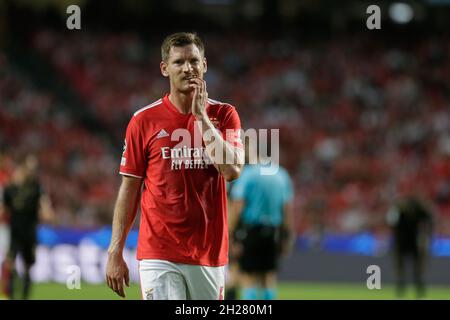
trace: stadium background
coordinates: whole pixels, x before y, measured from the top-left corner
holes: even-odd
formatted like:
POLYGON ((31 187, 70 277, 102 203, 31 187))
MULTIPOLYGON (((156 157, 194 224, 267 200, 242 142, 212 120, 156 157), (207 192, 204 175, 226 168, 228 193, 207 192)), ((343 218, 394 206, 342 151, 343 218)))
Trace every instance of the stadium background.
MULTIPOLYGON (((41 165, 40 176, 58 214, 54 225, 40 225, 38 260, 33 270, 34 298, 115 298, 103 284, 103 271, 110 232, 113 205, 120 178, 117 172, 126 125, 133 111, 159 98, 169 87, 159 73, 160 43, 167 34, 182 30, 197 31, 205 42, 209 67, 206 77, 210 97, 236 104, 244 128, 280 128, 280 163, 286 167, 294 180, 297 241, 295 252, 282 263, 280 298, 301 299, 340 298, 392 298, 392 267, 390 257, 390 237, 385 218, 392 201, 407 191, 417 190, 432 203, 436 214, 435 232, 427 278, 433 285, 430 297, 450 298, 450 116, 450 54, 449 27, 450 1, 410 1, 414 16, 408 24, 393 21, 407 17, 407 11, 390 12, 392 1, 323 1, 227 0, 107 1, 5 0, 0 2, 0 188, 9 181, 16 158, 28 152, 38 153, 41 165), (371 291, 366 288, 366 268, 372 264, 381 266, 383 290, 371 291), (65 286, 68 265, 81 266, 82 290, 68 290, 65 286), (66 7, 75 3, 81 7, 81 30, 68 30, 66 7), (381 7, 381 30, 368 30, 366 7, 375 3, 381 7)), ((133 261, 136 236, 135 230, 128 239, 126 254, 133 280, 137 281, 137 269, 133 261)), ((134 286, 130 291, 132 297, 140 297, 134 286)), ((4 256, 4 248, 0 248, 0 261, 4 256)))

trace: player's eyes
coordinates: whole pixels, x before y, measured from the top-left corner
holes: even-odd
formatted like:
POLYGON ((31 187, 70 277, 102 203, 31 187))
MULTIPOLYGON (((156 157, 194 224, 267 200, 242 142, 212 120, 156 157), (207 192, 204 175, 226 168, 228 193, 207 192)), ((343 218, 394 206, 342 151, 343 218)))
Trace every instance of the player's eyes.
MULTIPOLYGON (((182 60, 177 60, 173 61, 173 65, 174 64, 179 66, 184 64, 184 61, 182 60)), ((198 65, 199 64, 199 60, 197 59, 194 59, 190 60, 190 63, 194 65, 198 65)))

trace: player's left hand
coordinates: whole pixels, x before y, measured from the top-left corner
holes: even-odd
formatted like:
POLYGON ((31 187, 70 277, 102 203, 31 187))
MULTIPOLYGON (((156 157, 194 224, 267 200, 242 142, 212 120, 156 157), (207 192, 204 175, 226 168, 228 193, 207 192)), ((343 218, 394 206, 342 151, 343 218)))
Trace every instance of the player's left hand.
POLYGON ((106 269, 106 278, 108 287, 109 287, 121 297, 125 298, 124 283, 129 287, 129 271, 127 266, 121 254, 109 254, 106 269))
POLYGON ((198 119, 206 116, 206 107, 208 96, 206 89, 206 81, 202 79, 198 78, 192 78, 190 81, 190 87, 194 89, 194 93, 192 101, 192 114, 198 119))

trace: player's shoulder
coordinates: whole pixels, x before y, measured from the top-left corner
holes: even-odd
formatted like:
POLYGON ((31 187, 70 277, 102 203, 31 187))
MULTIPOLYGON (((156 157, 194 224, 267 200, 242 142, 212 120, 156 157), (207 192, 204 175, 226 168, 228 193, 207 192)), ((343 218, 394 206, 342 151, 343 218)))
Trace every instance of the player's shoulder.
POLYGON ((10 183, 6 184, 3 188, 2 192, 4 193, 2 194, 9 194, 14 188, 14 184, 10 183))
POLYGON ((161 98, 135 111, 132 118, 139 119, 147 116, 153 112, 158 112, 159 108, 163 105, 163 99, 161 98))
POLYGON ((12 191, 18 189, 18 185, 12 181, 9 182, 9 183, 5 185, 4 190, 12 191))
POLYGON ((286 180, 284 181, 291 181, 291 177, 288 170, 285 168, 281 166, 279 168, 279 173, 282 178, 286 180))
POLYGON ((213 99, 209 98, 208 99, 208 103, 210 107, 214 108, 225 109, 234 110, 235 108, 235 106, 229 103, 213 99))
POLYGON ((280 165, 278 165, 278 168, 275 175, 274 174, 274 179, 278 180, 280 183, 285 184, 289 184, 291 180, 290 174, 289 173, 286 168, 285 168, 280 165))
POLYGON ((280 174, 281 175, 285 176, 289 176, 289 174, 287 170, 283 166, 279 165, 278 171, 280 174))
POLYGON ((250 165, 245 165, 242 171, 241 175, 239 179, 242 177, 242 180, 251 180, 258 179, 260 171, 260 166, 259 164, 255 165, 249 164, 250 165))

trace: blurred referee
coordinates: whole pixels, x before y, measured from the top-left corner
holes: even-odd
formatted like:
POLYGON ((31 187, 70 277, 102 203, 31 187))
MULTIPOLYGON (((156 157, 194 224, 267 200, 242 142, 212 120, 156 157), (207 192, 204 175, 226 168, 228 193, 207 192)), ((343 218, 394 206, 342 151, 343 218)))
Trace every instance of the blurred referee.
MULTIPOLYGON (((235 233, 236 242, 241 248, 238 258, 242 283, 242 298, 246 300, 253 300, 257 299, 272 300, 276 298, 277 270, 280 256, 288 254, 292 249, 294 242, 294 225, 292 207, 293 193, 292 182, 286 170, 280 166, 276 173, 272 175, 261 175, 262 164, 246 165, 240 178, 234 182, 231 191, 231 199, 234 215, 230 221, 230 234, 235 233)), ((246 157, 252 153, 256 159, 256 153, 251 149, 246 152, 246 157)))

